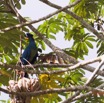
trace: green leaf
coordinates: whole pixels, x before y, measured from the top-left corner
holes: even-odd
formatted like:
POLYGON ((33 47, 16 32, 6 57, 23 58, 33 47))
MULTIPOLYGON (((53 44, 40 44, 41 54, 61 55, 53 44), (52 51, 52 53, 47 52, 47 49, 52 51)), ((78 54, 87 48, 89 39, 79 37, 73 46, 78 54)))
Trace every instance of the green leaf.
POLYGON ((26 1, 25 0, 21 0, 21 1, 22 4, 26 4, 26 1))
POLYGON ((60 26, 56 26, 56 28, 57 32, 62 31, 63 31, 63 28, 60 26))
POLYGON ((85 43, 87 44, 87 46, 93 49, 93 45, 88 41, 86 39, 85 43))
POLYGON ((2 83, 4 85, 8 85, 9 78, 8 77, 4 75, 0 75, 0 83, 2 83))
POLYGON ((1 103, 6 103, 6 100, 0 100, 1 103))
POLYGON ((74 73, 71 75, 71 79, 75 82, 77 83, 77 82, 81 80, 82 75, 83 76, 81 73, 74 73))
POLYGON ((88 52, 88 48, 85 42, 83 44, 83 49, 87 54, 88 52))
POLYGON ((91 36, 87 38, 87 40, 95 42, 96 41, 93 35, 91 38, 91 36))
POLYGON ((65 37, 65 39, 70 41, 72 39, 73 35, 71 31, 69 29, 65 34, 64 39, 65 37))
POLYGON ((40 43, 43 50, 47 49, 46 48, 46 47, 43 41, 40 42, 40 43))
POLYGON ((49 35, 49 38, 52 39, 56 40, 56 37, 52 35, 49 35))
POLYGON ((56 30, 55 30, 54 26, 51 26, 49 27, 50 31, 51 32, 55 34, 56 34, 56 30))
POLYGON ((21 6, 19 2, 17 2, 16 5, 17 8, 20 9, 21 9, 21 6))

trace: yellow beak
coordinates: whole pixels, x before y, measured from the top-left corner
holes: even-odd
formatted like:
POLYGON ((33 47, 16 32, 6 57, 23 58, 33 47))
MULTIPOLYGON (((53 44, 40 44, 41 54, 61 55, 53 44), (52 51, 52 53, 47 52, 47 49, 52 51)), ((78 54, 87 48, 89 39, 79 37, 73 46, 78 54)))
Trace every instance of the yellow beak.
POLYGON ((25 37, 26 40, 30 39, 26 37, 25 37))

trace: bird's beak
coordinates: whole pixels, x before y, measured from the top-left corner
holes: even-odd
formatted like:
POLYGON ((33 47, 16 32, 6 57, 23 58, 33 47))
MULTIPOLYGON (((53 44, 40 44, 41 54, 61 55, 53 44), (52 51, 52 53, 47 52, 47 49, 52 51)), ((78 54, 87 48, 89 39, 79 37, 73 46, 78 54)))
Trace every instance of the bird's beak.
POLYGON ((25 37, 26 40, 30 39, 26 37, 25 37))

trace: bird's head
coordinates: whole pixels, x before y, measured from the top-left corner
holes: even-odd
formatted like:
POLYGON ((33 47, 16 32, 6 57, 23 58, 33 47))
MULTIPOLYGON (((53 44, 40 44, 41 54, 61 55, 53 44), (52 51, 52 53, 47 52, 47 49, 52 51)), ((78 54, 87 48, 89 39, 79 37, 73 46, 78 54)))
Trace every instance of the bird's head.
POLYGON ((33 35, 29 33, 26 33, 25 35, 26 39, 34 38, 33 37, 33 35))

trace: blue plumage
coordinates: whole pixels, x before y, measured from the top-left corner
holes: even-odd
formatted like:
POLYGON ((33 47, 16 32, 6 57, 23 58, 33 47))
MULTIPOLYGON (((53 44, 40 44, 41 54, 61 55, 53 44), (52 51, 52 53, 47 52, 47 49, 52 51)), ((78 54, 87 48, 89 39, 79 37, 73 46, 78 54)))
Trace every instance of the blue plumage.
MULTIPOLYGON (((28 63, 28 62, 32 64, 34 64, 34 61, 35 63, 37 56, 38 58, 38 49, 35 42, 33 38, 33 35, 29 33, 26 33, 26 37, 29 39, 29 43, 25 50, 24 51, 21 58, 21 61, 23 65, 27 65, 28 63)), ((28 79, 28 74, 26 73, 25 72, 24 77, 27 77, 28 79)))

